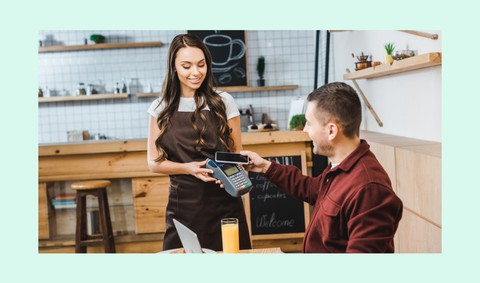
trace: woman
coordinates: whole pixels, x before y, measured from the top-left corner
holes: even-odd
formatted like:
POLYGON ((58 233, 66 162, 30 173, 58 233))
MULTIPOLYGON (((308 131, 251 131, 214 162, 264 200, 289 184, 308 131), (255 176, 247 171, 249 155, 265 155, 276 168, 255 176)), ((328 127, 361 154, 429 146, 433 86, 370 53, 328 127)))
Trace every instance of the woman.
POLYGON ((216 151, 228 151, 237 152, 242 151, 239 112, 231 95, 224 92, 218 93, 213 89, 212 60, 208 49, 197 36, 190 34, 182 34, 175 37, 170 46, 168 53, 167 69, 161 96, 152 103, 148 111, 150 118, 148 141, 148 166, 152 172, 170 175, 169 199, 166 211, 166 229, 163 246, 164 250, 182 247, 181 243, 173 223, 173 217, 184 224, 196 233, 203 248, 222 250, 220 219, 232 217, 239 219, 240 249, 251 248, 250 240, 243 205, 241 198, 233 198, 225 190, 220 188, 220 182, 209 175, 213 170, 204 168, 207 158, 212 158, 216 151))

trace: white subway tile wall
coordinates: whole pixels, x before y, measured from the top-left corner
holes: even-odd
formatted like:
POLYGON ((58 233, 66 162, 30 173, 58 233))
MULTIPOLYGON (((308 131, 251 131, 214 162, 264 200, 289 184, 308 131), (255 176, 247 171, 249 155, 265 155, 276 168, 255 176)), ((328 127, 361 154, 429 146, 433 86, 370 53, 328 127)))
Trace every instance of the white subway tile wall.
MULTIPOLYGON (((150 85, 154 92, 160 91, 166 68, 166 60, 169 43, 175 35, 187 32, 183 30, 125 30, 75 31, 49 31, 39 31, 39 39, 44 46, 55 45, 71 45, 94 44, 88 39, 92 33, 106 35, 107 42, 145 42, 160 41, 164 43, 164 47, 78 51, 47 53, 39 53, 38 59, 39 71, 38 84, 45 94, 47 87, 52 96, 65 95, 75 95, 78 83, 92 84, 99 93, 113 93, 115 84, 124 80, 129 88, 129 97, 125 99, 39 103, 39 143, 67 142, 67 131, 89 131, 90 135, 98 134, 117 139, 147 138, 148 116, 146 110, 155 97, 137 98, 133 93, 146 91, 150 85)), ((299 31, 295 30, 283 31, 272 31, 246 31, 248 72, 249 83, 252 87, 257 85, 256 61, 259 56, 265 56, 266 60, 265 81, 267 86, 288 85, 299 85, 299 89, 291 90, 231 93, 240 109, 244 109, 252 105, 254 110, 254 121, 261 122, 262 113, 267 113, 270 119, 276 122, 281 130, 288 129, 288 114, 291 100, 299 96, 304 97, 312 91, 314 83, 315 31, 299 31)), ((321 32, 320 44, 319 86, 323 81, 325 32, 321 32)))

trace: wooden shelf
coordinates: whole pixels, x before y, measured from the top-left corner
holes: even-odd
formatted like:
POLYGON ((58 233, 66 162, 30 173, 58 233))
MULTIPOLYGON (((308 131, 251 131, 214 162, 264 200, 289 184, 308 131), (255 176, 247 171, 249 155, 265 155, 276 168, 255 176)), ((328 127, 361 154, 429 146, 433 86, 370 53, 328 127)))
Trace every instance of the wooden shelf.
MULTIPOLYGON (((249 92, 268 91, 287 90, 291 90, 296 89, 300 86, 296 85, 285 85, 283 86, 268 86, 260 87, 238 86, 230 86, 220 87, 220 85, 217 89, 221 91, 230 92, 228 93, 245 92, 249 92)), ((150 93, 136 93, 137 98, 138 97, 157 97, 161 94, 158 92, 154 92, 150 93)))
POLYGON ((138 97, 158 97, 160 96, 160 92, 152 92, 150 93, 136 93, 135 95, 138 97))
POLYGON ((39 97, 38 100, 39 103, 62 102, 67 101, 83 101, 92 100, 113 99, 119 99, 128 98, 128 93, 122 93, 120 94, 96 94, 92 95, 70 96, 65 96, 43 97, 39 97))
POLYGON ((163 46, 163 42, 132 42, 130 43, 105 43, 89 45, 64 46, 58 45, 60 46, 51 46, 39 47, 38 53, 55 52, 75 51, 88 50, 92 50, 115 49, 138 48, 155 47, 159 47, 163 46))
POLYGON ((362 70, 350 73, 344 74, 343 79, 346 80, 369 79, 400 73, 414 70, 436 66, 442 64, 442 52, 436 52, 434 53, 428 53, 397 61, 394 61, 392 65, 384 65, 384 64, 374 67, 367 68, 362 70))
POLYGON ((246 92, 267 91, 287 90, 291 90, 296 89, 300 86, 296 85, 285 85, 281 86, 267 86, 259 87, 239 86, 232 86, 218 87, 219 90, 229 92, 246 92))

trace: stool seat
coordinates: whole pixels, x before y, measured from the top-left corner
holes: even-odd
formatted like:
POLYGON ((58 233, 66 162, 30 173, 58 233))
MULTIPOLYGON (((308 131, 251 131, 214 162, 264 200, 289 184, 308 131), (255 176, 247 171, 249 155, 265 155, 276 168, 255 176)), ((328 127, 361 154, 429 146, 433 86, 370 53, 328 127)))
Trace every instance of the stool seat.
POLYGON ((108 180, 92 180, 86 181, 71 183, 71 188, 76 191, 76 225, 75 248, 76 253, 87 253, 87 246, 102 244, 106 253, 114 253, 116 252, 110 215, 106 188, 112 183, 108 180), (100 224, 101 235, 87 235, 87 211, 86 207, 88 194, 97 198, 98 202, 100 218, 100 224))
POLYGON ((87 190, 100 189, 108 187, 110 184, 111 186, 111 181, 107 180, 91 180, 93 181, 88 181, 76 182, 71 184, 71 188, 74 190, 87 190))

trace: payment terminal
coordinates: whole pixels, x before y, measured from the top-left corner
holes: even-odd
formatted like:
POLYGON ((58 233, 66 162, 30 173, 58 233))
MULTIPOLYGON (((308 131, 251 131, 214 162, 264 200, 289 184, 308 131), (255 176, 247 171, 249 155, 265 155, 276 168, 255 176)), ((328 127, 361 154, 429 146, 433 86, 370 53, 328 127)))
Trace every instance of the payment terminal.
POLYGON ((236 164, 220 163, 215 161, 209 158, 206 164, 206 168, 214 170, 213 177, 220 180, 223 184, 226 190, 230 195, 234 197, 238 197, 248 192, 252 189, 252 184, 246 173, 244 171, 240 166, 236 164))

